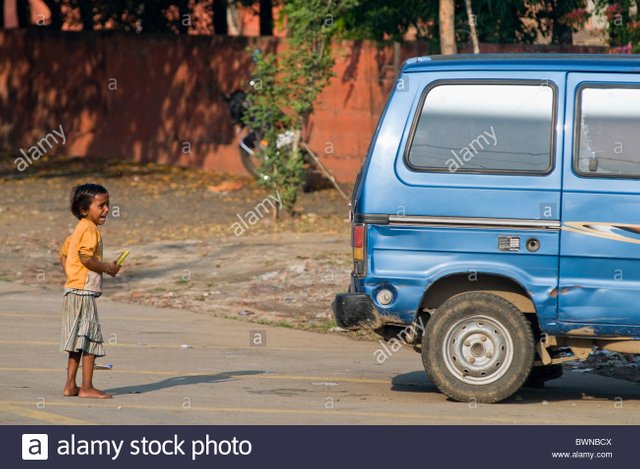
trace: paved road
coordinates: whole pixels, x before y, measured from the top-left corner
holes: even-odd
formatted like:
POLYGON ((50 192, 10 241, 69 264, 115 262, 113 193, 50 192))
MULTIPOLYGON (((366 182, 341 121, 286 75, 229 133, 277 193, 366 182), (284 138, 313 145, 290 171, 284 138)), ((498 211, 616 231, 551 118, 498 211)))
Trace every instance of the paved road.
POLYGON ((98 401, 62 397, 67 356, 58 351, 61 294, 0 281, 0 424, 413 424, 638 424, 640 420, 640 385, 571 371, 544 389, 524 389, 507 402, 491 405, 451 402, 436 391, 423 372, 419 355, 411 350, 400 350, 379 365, 373 353, 381 344, 216 318, 181 310, 162 309, 114 302, 105 297, 98 300, 108 355, 97 362, 113 368, 96 371, 95 385, 113 393, 114 400, 98 401))

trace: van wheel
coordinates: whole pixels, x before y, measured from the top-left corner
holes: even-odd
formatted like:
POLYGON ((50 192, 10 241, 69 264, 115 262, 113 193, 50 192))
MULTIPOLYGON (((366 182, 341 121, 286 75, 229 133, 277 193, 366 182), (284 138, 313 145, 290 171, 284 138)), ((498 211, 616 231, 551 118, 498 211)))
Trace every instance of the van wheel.
POLYGON ((513 304, 498 296, 490 293, 471 292, 455 296, 443 304, 427 322, 422 340, 422 356, 425 370, 438 389, 452 399, 459 401, 475 401, 485 403, 498 402, 512 395, 522 386, 531 371, 535 352, 532 330, 526 318, 513 304))

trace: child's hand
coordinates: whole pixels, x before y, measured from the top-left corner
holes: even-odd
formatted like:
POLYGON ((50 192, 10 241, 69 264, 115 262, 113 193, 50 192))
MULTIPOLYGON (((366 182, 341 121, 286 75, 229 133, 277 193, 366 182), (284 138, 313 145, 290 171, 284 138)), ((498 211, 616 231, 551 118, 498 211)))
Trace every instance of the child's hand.
POLYGON ((118 273, 120 269, 120 266, 116 264, 116 261, 111 262, 113 263, 108 264, 107 272, 110 276, 115 277, 118 273))

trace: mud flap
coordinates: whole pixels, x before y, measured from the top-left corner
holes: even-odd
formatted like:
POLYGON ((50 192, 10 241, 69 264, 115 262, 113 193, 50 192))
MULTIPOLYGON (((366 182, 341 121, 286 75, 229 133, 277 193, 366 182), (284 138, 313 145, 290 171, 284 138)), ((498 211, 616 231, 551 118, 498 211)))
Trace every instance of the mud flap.
POLYGON ((337 325, 342 328, 355 330, 367 327, 374 329, 382 328, 382 321, 380 315, 376 309, 368 295, 360 293, 345 293, 338 294, 332 304, 332 308, 335 316, 337 325))

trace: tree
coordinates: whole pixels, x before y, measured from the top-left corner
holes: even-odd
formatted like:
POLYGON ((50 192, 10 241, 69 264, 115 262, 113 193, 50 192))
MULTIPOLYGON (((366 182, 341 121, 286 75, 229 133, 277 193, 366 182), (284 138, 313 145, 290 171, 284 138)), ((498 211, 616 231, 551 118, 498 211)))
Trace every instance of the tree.
POLYGON ((63 18, 61 10, 61 0, 43 0, 49 10, 50 14, 50 23, 49 25, 50 29, 59 30, 62 28, 63 22, 63 18))
POLYGON ((480 53, 478 36, 476 29, 476 18, 474 14, 472 9, 471 0, 465 0, 465 5, 467 13, 469 28, 470 26, 470 33, 471 39, 473 46, 473 51, 475 55, 480 53))
POLYGON ((586 13, 587 4, 587 0, 532 0, 531 5, 535 11, 534 15, 538 29, 543 36, 550 38, 553 44, 571 44, 573 40, 571 27, 566 20, 569 13, 578 9, 583 9, 586 13))
POLYGON ((430 41, 437 38, 437 24, 438 8, 437 3, 432 0, 398 0, 391 2, 387 0, 358 0, 336 19, 342 36, 349 39, 359 40, 366 39, 373 40, 381 44, 396 42, 403 42, 406 34, 412 27, 415 31, 418 39, 430 41))
POLYGON ((139 17, 141 21, 141 33, 165 33, 170 31, 171 27, 165 13, 166 9, 174 2, 148 0, 140 2, 141 10, 139 17))
POLYGON ((280 194, 283 208, 292 214, 302 180, 303 156, 301 149, 302 133, 308 118, 312 114, 316 98, 329 83, 333 75, 334 60, 331 53, 331 41, 338 28, 335 20, 352 4, 351 0, 288 0, 282 10, 286 18, 287 32, 286 48, 276 53, 253 53, 256 64, 254 86, 249 97, 250 104, 244 119, 247 125, 264 131, 264 137, 267 142, 259 170, 263 176, 261 184, 280 194))
MULTIPOLYGON (((486 43, 533 43, 537 38, 537 21, 534 15, 534 11, 523 0, 505 0, 501 1, 489 0, 473 0, 473 6, 476 29, 478 34, 479 42, 486 43)), ((456 12, 456 31, 458 43, 469 42, 470 29, 467 24, 468 16, 460 7, 456 12)))
POLYGON ((170 31, 179 34, 187 34, 189 29, 190 22, 189 17, 191 10, 189 4, 189 0, 170 0, 165 2, 165 9, 162 11, 165 17, 164 20, 168 25, 170 31), (167 12, 171 7, 175 8, 174 16, 170 19, 167 18, 167 12))
POLYGON ((189 24, 184 17, 190 13, 189 0, 95 0, 91 1, 79 0, 65 0, 73 7, 77 7, 80 13, 80 18, 85 31, 104 28, 108 25, 109 29, 141 33, 161 33, 186 34, 189 28, 189 24))
POLYGON ((17 9, 18 23, 20 28, 28 28, 31 24, 30 13, 30 9, 29 2, 24 0, 16 0, 17 4, 17 9))
MULTIPOLYGON (((571 29, 567 15, 583 6, 587 0, 533 0, 529 1, 517 0, 473 0, 473 8, 474 20, 479 42, 496 43, 534 43, 540 35, 550 37, 553 42, 570 39, 566 32, 571 29)), ((354 5, 339 18, 344 37, 352 39, 370 39, 380 43, 403 42, 408 32, 415 32, 416 39, 428 42, 435 49, 440 48, 440 26, 444 24, 449 31, 444 31, 451 45, 451 18, 444 23, 440 22, 440 1, 426 0, 357 0, 354 5)), ((445 3, 445 11, 450 12, 453 4, 454 19, 453 30, 456 44, 473 42, 466 1, 441 0, 445 3)), ((597 0, 607 4, 607 0, 597 0)))
POLYGON ((214 33, 217 35, 228 35, 227 9, 228 4, 227 0, 213 0, 213 15, 214 33))
POLYGON ((273 36, 273 0, 260 0, 260 36, 273 36))
POLYGON ((94 29, 94 2, 80 1, 79 4, 79 9, 83 26, 83 31, 90 31, 94 29))
POLYGON ((454 0, 439 0, 439 19, 440 41, 441 54, 445 55, 456 54, 457 52, 455 33, 455 4, 454 0))
POLYGON ((613 4, 607 1, 601 0, 596 0, 596 12, 603 13, 607 20, 608 26, 606 33, 605 33, 612 52, 617 53, 640 53, 640 24, 635 0, 621 0, 613 4))

